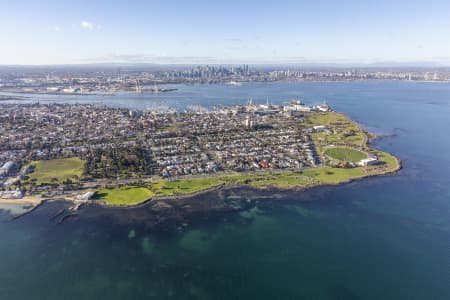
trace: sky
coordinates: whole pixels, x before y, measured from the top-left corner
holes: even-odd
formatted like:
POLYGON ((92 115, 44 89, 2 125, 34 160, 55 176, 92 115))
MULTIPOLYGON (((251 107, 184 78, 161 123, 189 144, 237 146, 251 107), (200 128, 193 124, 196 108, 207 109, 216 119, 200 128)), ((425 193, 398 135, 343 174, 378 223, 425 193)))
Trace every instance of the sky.
POLYGON ((382 0, 334 0, 296 1, 278 0, 274 1, 232 0, 221 1, 211 0, 118 1, 112 0, 86 1, 0 0, 0 65, 74 64, 97 63, 191 63, 197 64, 218 63, 363 63, 386 62, 433 62, 450 64, 450 1, 382 0))

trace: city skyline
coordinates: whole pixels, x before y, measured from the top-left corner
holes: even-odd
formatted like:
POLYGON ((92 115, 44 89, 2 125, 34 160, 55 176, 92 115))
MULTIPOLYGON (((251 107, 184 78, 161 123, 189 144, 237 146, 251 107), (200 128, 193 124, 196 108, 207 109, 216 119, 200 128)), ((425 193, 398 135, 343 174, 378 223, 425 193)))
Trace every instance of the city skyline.
POLYGON ((34 2, 30 1, 0 2, 3 8, 0 14, 0 31, 6 42, 0 50, 0 65, 38 65, 61 64, 117 63, 196 64, 306 64, 310 63, 347 64, 401 63, 450 65, 450 41, 446 38, 449 34, 450 22, 447 16, 450 9, 450 3, 443 1, 433 1, 425 3, 418 1, 397 1, 393 3, 382 0, 375 4, 362 1, 346 1, 342 3, 323 1, 312 3, 301 1, 281 1, 276 3, 248 1, 244 2, 232 1, 211 4, 205 1, 193 1, 189 3, 178 1, 154 1, 147 3, 140 1, 121 3, 80 1, 76 3, 47 1, 34 2))

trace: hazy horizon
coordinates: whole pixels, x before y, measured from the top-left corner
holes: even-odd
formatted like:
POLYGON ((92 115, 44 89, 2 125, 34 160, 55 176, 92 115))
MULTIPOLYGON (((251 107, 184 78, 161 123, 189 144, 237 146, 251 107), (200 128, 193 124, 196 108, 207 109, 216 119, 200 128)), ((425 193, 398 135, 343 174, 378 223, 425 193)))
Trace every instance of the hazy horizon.
POLYGON ((226 67, 248 65, 254 68, 274 68, 281 67, 290 68, 319 69, 323 68, 328 69, 348 69, 352 68, 369 69, 383 69, 387 68, 396 69, 445 69, 450 68, 450 62, 416 61, 418 62, 410 61, 401 62, 395 61, 384 61, 368 63, 360 62, 306 62, 300 63, 278 62, 243 62, 201 62, 169 63, 147 62, 103 62, 81 63, 66 63, 44 64, 0 64, 0 68, 66 68, 98 67, 135 67, 139 68, 152 67, 156 68, 161 67, 173 68, 180 67, 215 66, 224 66, 226 67))

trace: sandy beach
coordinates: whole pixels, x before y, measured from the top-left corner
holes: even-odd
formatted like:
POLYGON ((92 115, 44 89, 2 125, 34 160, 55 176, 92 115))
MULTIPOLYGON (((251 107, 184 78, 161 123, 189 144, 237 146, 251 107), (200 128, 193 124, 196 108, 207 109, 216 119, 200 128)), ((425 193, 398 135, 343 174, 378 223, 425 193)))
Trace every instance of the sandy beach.
POLYGON ((40 204, 42 202, 42 198, 34 197, 23 197, 25 198, 17 199, 1 199, 0 197, 0 204, 16 204, 31 205, 35 206, 40 204))

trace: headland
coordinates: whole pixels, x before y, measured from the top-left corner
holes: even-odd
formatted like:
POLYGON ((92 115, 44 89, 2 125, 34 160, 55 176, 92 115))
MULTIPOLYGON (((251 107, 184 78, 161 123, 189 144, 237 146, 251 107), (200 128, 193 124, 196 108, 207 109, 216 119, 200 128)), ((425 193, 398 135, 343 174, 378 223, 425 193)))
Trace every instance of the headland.
MULTIPOLYGON (((87 105, 47 104, 5 104, 5 111, 0 117, 0 122, 5 125, 1 137, 1 163, 0 174, 2 190, 0 196, 5 201, 24 201, 38 195, 48 201, 65 199, 73 202, 76 209, 85 204, 97 203, 106 207, 134 207, 150 201, 157 202, 191 197, 218 189, 240 187, 290 189, 299 190, 324 185, 336 185, 372 176, 384 175, 395 172, 401 168, 401 162, 391 154, 372 148, 369 141, 375 136, 342 113, 334 112, 326 103, 309 107, 297 100, 285 105, 254 105, 250 99, 247 105, 216 108, 212 110, 174 112, 148 112, 87 105)), ((40 201, 27 201, 36 206, 40 201)))

